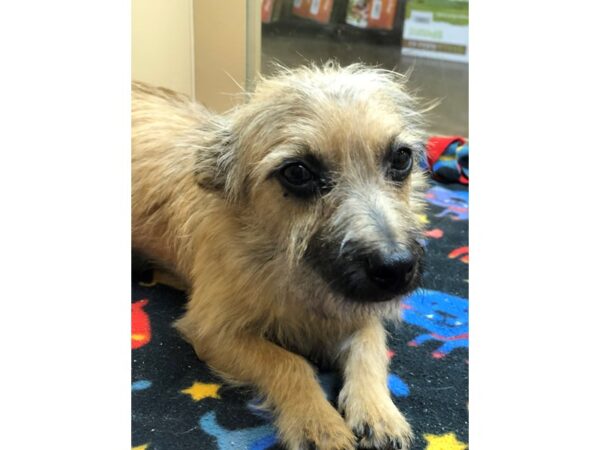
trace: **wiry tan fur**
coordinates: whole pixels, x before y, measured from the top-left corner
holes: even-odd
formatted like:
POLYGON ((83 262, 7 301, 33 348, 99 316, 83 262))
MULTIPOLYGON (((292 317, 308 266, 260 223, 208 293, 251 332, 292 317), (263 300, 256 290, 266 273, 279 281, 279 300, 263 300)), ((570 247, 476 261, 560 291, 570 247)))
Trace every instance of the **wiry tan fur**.
POLYGON ((199 357, 230 381, 254 386, 264 395, 266 404, 275 410, 281 439, 289 449, 353 449, 358 445, 379 448, 409 448, 411 428, 391 400, 386 381, 388 364, 384 320, 398 320, 401 299, 378 303, 352 302, 338 296, 302 259, 313 235, 318 232, 338 236, 343 243, 356 238, 377 247, 377 236, 370 209, 377 208, 392 226, 395 239, 402 241, 420 230, 424 178, 416 166, 407 180, 399 185, 384 179, 379 162, 391 135, 419 149, 422 137, 414 100, 406 93, 403 76, 355 65, 343 69, 331 63, 323 68, 282 69, 276 77, 262 80, 245 104, 220 117, 177 93, 139 83, 133 84, 132 141, 132 218, 133 246, 182 277, 190 291, 187 312, 175 325, 195 349, 199 357), (335 187, 324 197, 304 201, 286 196, 280 184, 270 175, 282 160, 308 150, 325 160, 335 173, 335 187), (337 366, 345 377, 337 411, 326 399, 308 359, 337 366))

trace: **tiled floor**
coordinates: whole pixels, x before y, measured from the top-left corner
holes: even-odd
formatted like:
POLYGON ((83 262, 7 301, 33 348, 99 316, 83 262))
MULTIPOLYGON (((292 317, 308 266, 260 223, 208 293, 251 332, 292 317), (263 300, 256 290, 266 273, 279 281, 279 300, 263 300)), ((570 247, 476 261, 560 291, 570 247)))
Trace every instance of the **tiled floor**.
POLYGON ((323 62, 333 58, 344 64, 359 62, 376 65, 402 72, 413 69, 409 84, 425 101, 439 99, 442 103, 428 114, 429 124, 428 131, 432 134, 468 136, 468 64, 402 56, 399 47, 364 43, 349 43, 335 42, 326 37, 293 36, 292 37, 262 33, 262 71, 267 74, 273 70, 271 62, 276 61, 286 66, 293 67, 309 62, 323 62))

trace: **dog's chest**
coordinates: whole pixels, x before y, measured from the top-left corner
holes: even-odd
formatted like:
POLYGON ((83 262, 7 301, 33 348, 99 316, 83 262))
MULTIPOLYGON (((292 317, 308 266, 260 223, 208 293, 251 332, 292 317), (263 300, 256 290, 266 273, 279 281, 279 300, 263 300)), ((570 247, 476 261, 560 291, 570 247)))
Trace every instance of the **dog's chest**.
POLYGON ((287 349, 320 363, 327 363, 334 359, 342 342, 352 333, 347 324, 334 319, 320 316, 310 312, 304 311, 284 315, 276 318, 268 331, 269 339, 287 349))

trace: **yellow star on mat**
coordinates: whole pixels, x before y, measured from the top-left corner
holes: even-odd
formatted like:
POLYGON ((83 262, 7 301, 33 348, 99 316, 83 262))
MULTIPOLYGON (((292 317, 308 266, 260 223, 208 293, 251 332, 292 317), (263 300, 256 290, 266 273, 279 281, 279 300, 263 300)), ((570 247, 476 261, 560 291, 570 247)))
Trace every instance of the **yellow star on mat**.
POLYGON ((132 446, 132 450, 146 450, 148 446, 148 444, 144 444, 139 446, 133 447, 132 446))
POLYGON ((429 222, 428 218, 426 214, 418 214, 417 216, 420 222, 424 224, 428 224, 429 222))
POLYGON ((464 443, 457 440, 455 433, 447 433, 443 435, 439 435, 425 434, 424 437, 427 440, 428 444, 425 450, 463 450, 467 448, 467 444, 464 443))
POLYGON ((194 382, 194 384, 190 387, 181 391, 183 393, 185 393, 191 396, 193 400, 198 401, 208 397, 213 398, 219 399, 218 391, 221 385, 217 384, 210 384, 206 383, 194 382))

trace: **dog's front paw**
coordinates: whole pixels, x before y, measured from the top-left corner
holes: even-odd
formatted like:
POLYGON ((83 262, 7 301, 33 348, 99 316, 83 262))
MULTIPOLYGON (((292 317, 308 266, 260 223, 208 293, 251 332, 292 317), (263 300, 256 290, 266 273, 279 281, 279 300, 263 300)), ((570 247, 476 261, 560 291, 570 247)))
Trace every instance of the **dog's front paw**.
POLYGON ((346 399, 340 406, 344 413, 347 425, 354 433, 358 440, 359 449, 396 450, 406 450, 410 448, 413 438, 413 434, 410 426, 403 415, 396 407, 390 397, 386 396, 376 401, 366 401, 346 399))
POLYGON ((280 431, 281 437, 286 447, 292 450, 356 450, 356 439, 354 434, 346 424, 343 419, 333 407, 326 405, 330 408, 324 408, 324 411, 316 412, 308 409, 299 414, 290 414, 280 417, 277 425, 280 431))

